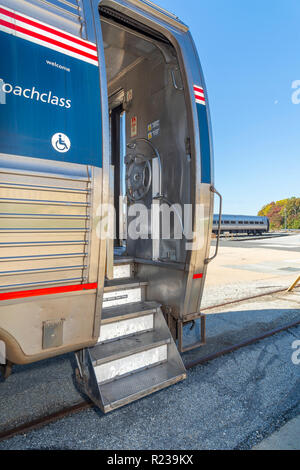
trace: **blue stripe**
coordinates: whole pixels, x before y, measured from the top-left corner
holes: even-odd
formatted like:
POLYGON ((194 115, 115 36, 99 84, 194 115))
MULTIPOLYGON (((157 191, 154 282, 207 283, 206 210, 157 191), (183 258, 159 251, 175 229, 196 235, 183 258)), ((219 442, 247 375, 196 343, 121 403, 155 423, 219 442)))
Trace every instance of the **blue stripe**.
POLYGON ((201 150, 201 183, 211 184, 211 156, 210 145, 209 130, 206 106, 197 103, 197 109, 199 125, 200 136, 201 150))

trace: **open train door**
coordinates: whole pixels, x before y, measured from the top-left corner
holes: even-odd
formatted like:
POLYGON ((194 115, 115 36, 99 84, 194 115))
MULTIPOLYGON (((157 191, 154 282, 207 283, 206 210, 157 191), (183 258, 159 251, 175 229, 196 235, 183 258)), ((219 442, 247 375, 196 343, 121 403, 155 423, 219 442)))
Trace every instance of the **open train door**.
POLYGON ((199 311, 208 261, 213 214, 213 199, 212 152, 207 95, 200 64, 192 38, 187 27, 174 16, 147 1, 127 0, 94 0, 92 4, 98 43, 103 43, 105 71, 102 63, 102 74, 106 73, 110 142, 105 168, 110 168, 110 198, 119 214, 114 242, 110 239, 108 243, 106 281, 104 288, 102 316, 99 343, 77 358, 84 391, 106 412, 112 410, 184 379, 186 372, 179 353, 204 343, 204 319, 199 311), (202 320, 199 338, 192 344, 184 344, 184 325, 198 319, 202 320))
MULTIPOLYGON (((161 302, 173 330, 178 332, 180 349, 185 349, 180 337, 184 323, 201 317, 200 308, 208 261, 212 227, 214 193, 213 184, 213 164, 209 109, 206 89, 200 62, 189 29, 178 18, 147 1, 131 1, 103 0, 97 6, 97 12, 100 16, 106 65, 108 96, 115 98, 115 106, 121 106, 124 120, 125 147, 118 167, 123 166, 124 188, 120 195, 127 199, 127 255, 134 258, 136 267, 136 277, 149 283, 147 294, 148 299, 161 302), (147 207, 149 215, 148 219, 138 213, 142 205, 147 207)), ((120 178, 119 167, 115 179, 120 178)))

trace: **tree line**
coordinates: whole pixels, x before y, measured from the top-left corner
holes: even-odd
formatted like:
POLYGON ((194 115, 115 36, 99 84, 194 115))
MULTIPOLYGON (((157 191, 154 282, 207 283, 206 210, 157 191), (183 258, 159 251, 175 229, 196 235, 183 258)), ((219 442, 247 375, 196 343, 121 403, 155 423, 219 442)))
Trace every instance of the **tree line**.
POLYGON ((259 211, 258 216, 267 216, 270 221, 270 228, 275 230, 280 229, 300 229, 300 198, 292 197, 292 198, 270 203, 266 205, 259 211))

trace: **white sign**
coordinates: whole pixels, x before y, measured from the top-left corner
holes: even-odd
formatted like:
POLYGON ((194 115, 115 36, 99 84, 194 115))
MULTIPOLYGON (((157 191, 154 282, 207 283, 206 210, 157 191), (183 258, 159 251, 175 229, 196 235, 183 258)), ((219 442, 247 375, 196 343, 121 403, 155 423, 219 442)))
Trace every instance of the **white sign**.
POLYGON ((71 147, 71 143, 69 137, 62 133, 57 133, 55 134, 54 134, 51 140, 52 145, 55 150, 61 153, 65 153, 69 151, 71 147))

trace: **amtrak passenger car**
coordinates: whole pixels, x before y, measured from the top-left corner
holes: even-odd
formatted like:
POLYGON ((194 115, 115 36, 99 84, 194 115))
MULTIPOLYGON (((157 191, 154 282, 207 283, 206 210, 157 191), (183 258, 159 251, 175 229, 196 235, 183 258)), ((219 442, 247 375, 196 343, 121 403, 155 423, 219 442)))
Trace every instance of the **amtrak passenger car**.
POLYGON ((0 0, 0 38, 2 54, 0 58, 0 341, 5 344, 7 360, 2 369, 5 377, 9 376, 15 364, 26 364, 74 351, 77 362, 76 375, 79 386, 105 413, 184 379, 187 375, 179 352, 204 344, 203 334, 193 346, 184 344, 184 327, 196 319, 203 321, 201 302, 208 264, 214 258, 209 258, 215 190, 208 96, 199 58, 189 29, 179 18, 146 0, 0 0), (191 207, 188 219, 193 234, 201 233, 201 240, 184 232, 182 238, 163 235, 161 217, 155 218, 155 236, 133 237, 128 229, 135 204, 142 205, 150 215, 153 208, 176 207, 176 216, 182 226, 184 221, 177 207, 191 207), (115 227, 115 237, 107 238, 107 226, 115 227), (115 218, 114 212, 125 217, 115 218))
MULTIPOLYGON (((221 234, 228 233, 235 234, 239 234, 256 235, 260 234, 269 233, 270 225, 268 217, 251 216, 233 215, 224 215, 223 213, 221 224, 221 234)), ((213 233, 217 234, 218 230, 219 216, 214 214, 213 225, 213 233)))

